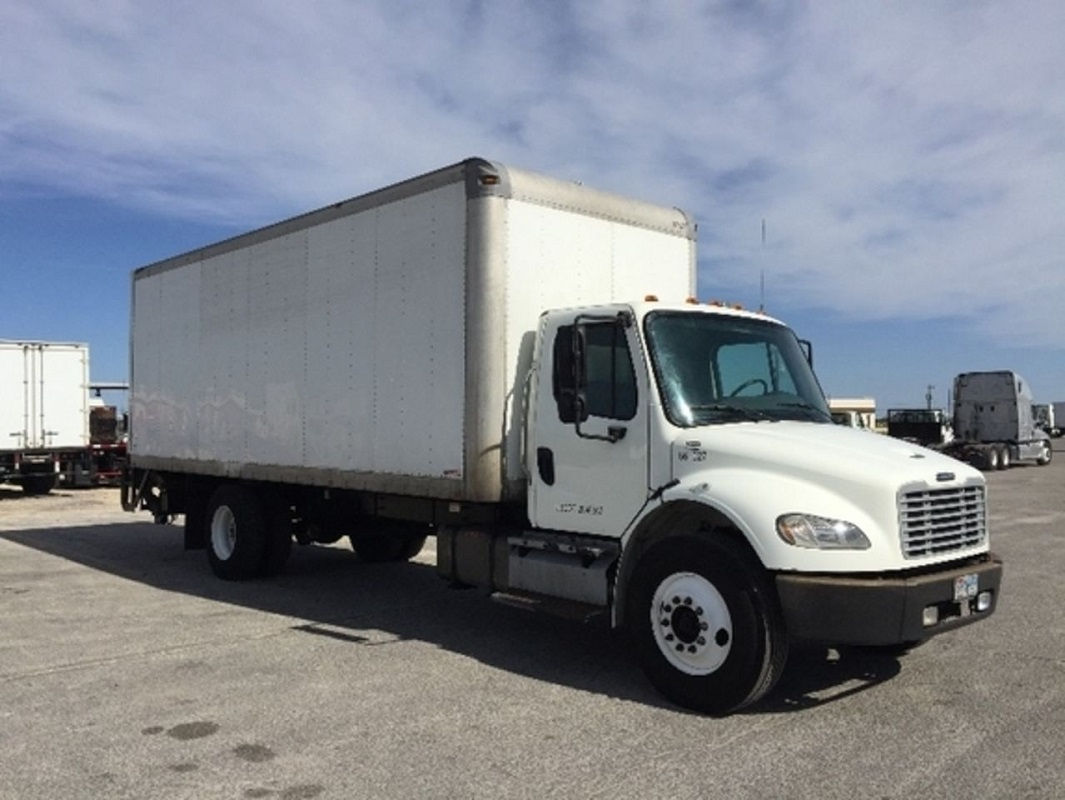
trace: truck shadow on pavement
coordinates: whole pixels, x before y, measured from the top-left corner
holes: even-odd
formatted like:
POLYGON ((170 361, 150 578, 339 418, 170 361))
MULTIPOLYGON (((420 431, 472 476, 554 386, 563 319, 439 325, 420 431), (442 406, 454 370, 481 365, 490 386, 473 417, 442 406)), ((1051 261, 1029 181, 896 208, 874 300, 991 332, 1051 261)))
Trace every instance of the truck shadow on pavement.
MULTIPOLYGON (((323 636, 355 646, 373 646, 404 639, 426 642, 502 670, 585 691, 682 712, 658 695, 642 675, 625 636, 611 631, 604 615, 582 623, 497 604, 479 590, 450 588, 427 563, 365 564, 340 545, 296 547, 283 575, 244 582, 227 582, 217 579, 208 568, 204 551, 183 551, 181 527, 126 523, 0 532, 0 538, 153 588, 289 617, 293 635, 323 636)), ((900 666, 896 657, 860 651, 829 651, 825 649, 795 649, 778 686, 762 702, 740 713, 749 714, 791 712, 823 705, 872 688, 898 674, 900 666)))

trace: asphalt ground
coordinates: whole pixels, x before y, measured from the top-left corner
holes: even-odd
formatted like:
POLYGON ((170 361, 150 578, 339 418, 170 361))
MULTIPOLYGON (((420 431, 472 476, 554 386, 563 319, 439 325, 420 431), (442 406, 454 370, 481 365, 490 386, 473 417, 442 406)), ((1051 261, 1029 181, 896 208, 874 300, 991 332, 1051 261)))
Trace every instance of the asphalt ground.
POLYGON ((757 707, 720 719, 673 708, 650 688, 629 654, 626 641, 600 625, 559 620, 496 604, 477 592, 451 589, 435 575, 432 542, 410 565, 365 565, 343 545, 296 548, 284 576, 247 583, 225 583, 212 577, 203 552, 184 552, 180 526, 153 526, 145 516, 122 513, 115 489, 60 491, 38 499, 0 488, 0 798, 537 798, 1006 798, 1065 798, 1065 440, 1056 440, 1057 459, 1048 467, 1022 466, 989 475, 993 549, 1007 562, 1000 605, 991 619, 932 640, 901 658, 855 650, 812 649, 793 652, 782 683, 757 707))

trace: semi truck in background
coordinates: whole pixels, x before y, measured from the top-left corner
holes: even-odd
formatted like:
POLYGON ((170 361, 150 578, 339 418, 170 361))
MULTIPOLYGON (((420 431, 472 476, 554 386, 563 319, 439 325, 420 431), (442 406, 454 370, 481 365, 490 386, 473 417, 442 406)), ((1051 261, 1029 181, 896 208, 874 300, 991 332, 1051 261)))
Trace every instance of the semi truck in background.
POLYGON ((1050 464, 1053 454, 1049 434, 1039 427, 1033 411, 1032 392, 1026 381, 1013 371, 963 372, 954 379, 954 439, 943 448, 944 452, 986 470, 1008 469, 1015 462, 1028 459, 1039 465, 1050 464))
POLYGON ((210 569, 221 579, 252 579, 281 570, 293 544, 332 543, 347 535, 357 556, 366 561, 408 560, 434 535, 439 575, 514 605, 604 618, 630 633, 636 655, 654 686, 679 705, 720 714, 755 702, 775 685, 794 640, 901 648, 988 617, 996 607, 1003 564, 990 551, 984 477, 971 467, 914 445, 833 425, 805 346, 784 323, 763 314, 694 300, 696 227, 687 214, 476 158, 137 270, 132 275, 130 465, 123 479, 122 507, 148 510, 159 524, 184 514, 184 546, 205 549, 210 569))
MULTIPOLYGON (((58 485, 87 486, 118 483, 124 464, 126 445, 122 420, 115 408, 90 395, 88 346, 82 343, 0 340, 0 481, 19 485, 27 495, 46 494, 58 485)), ((121 388, 125 385, 107 384, 99 388, 121 388)))

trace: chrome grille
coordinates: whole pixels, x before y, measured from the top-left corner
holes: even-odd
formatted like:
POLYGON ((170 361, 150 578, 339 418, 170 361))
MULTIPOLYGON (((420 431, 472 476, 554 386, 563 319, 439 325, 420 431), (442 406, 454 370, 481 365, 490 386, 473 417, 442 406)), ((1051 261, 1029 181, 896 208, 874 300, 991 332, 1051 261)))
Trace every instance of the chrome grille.
POLYGON ((969 548, 984 543, 987 535, 985 492, 983 486, 962 487, 909 491, 899 494, 899 518, 903 554, 907 559, 936 555, 969 548))

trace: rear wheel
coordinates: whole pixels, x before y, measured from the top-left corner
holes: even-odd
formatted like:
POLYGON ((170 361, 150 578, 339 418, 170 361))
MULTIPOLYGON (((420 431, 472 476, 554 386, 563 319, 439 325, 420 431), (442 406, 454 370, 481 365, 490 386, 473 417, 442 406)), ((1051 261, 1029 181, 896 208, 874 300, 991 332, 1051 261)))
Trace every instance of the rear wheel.
POLYGON ((263 507, 254 491, 240 485, 223 485, 214 492, 207 506, 206 523, 208 561, 212 570, 218 577, 228 580, 242 580, 261 574, 266 553, 266 529, 263 507))
POLYGON ((21 482, 23 491, 25 495, 32 496, 42 495, 50 493, 55 486, 57 477, 53 474, 46 474, 44 475, 29 475, 24 477, 21 482))
POLYGON ((658 544, 644 556, 633 575, 626 617, 643 669, 654 686, 670 700, 682 706, 710 713, 727 713, 758 701, 773 687, 782 672, 787 654, 787 640, 774 595, 760 566, 751 563, 738 546, 725 539, 677 537, 658 544))
POLYGON ((1007 470, 1011 465, 1011 452, 1008 445, 999 445, 998 448, 999 457, 998 462, 998 470, 1007 470))
POLYGON ((265 543, 265 551, 261 573, 267 576, 276 575, 282 571, 291 553, 293 538, 293 516, 292 507, 283 501, 265 503, 266 522, 265 543))
POLYGON ((984 456, 984 466, 987 471, 993 471, 999 469, 1000 458, 998 449, 994 446, 988 446, 985 451, 984 456))

